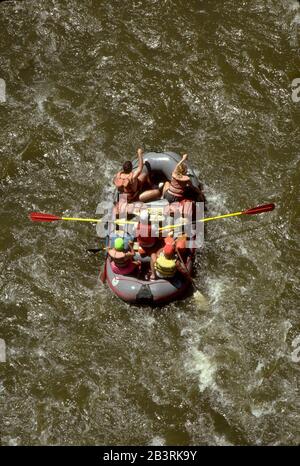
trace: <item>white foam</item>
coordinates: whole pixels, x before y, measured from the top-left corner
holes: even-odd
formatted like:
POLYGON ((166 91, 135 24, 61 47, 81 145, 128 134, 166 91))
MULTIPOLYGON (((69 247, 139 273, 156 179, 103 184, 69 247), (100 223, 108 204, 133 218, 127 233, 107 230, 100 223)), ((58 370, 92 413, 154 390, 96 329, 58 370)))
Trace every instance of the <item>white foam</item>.
POLYGON ((151 441, 147 444, 150 446, 164 446, 166 443, 165 439, 161 437, 157 436, 156 436, 151 439, 151 441))
POLYGON ((223 212, 227 212, 226 203, 226 194, 219 191, 215 191, 210 187, 208 187, 206 191, 206 197, 210 207, 210 216, 221 214, 223 212))
POLYGON ((217 368, 216 364, 212 360, 209 356, 205 354, 201 351, 193 347, 190 351, 190 356, 186 363, 186 368, 189 373, 197 375, 199 383, 199 389, 201 393, 207 388, 211 388, 215 387, 215 376, 217 368))
POLYGON ((233 444, 227 440, 225 435, 214 435, 215 443, 215 445, 220 446, 233 446, 233 444))
POLYGON ((212 304, 213 309, 214 311, 218 311, 219 310, 221 301, 224 294, 228 289, 228 279, 224 278, 207 278, 206 283, 208 290, 209 299, 212 304))
POLYGON ((283 342, 286 342, 286 339, 289 331, 292 326, 291 322, 288 320, 283 320, 281 324, 281 326, 283 334, 283 342))
POLYGON ((294 11, 300 9, 300 8, 298 0, 292 0, 290 3, 290 11, 294 11))
POLYGON ((261 362, 258 362, 256 369, 255 368, 255 373, 260 372, 264 366, 265 365, 261 362))
POLYGON ((262 403, 259 405, 252 405, 250 409, 251 409, 251 414, 257 418, 258 418, 265 415, 270 414, 275 411, 274 410, 273 406, 274 404, 273 402, 271 403, 262 403))
POLYGON ((151 37, 148 41, 147 39, 147 46, 151 49, 155 49, 159 48, 161 44, 161 40, 160 36, 153 36, 155 37, 151 37))
POLYGON ((204 311, 210 310, 209 309, 209 302, 207 298, 198 290, 193 294, 193 298, 198 309, 204 311))
POLYGON ((12 438, 8 440, 8 445, 11 446, 15 446, 19 445, 19 441, 18 440, 20 439, 16 438, 12 438))

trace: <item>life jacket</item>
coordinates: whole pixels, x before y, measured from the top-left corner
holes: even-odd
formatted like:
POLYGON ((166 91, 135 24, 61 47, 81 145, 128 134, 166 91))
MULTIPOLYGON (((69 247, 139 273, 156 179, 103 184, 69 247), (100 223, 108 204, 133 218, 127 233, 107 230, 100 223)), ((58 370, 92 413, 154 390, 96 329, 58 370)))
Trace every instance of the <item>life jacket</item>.
POLYGON ((137 231, 136 232, 138 244, 143 248, 149 248, 155 245, 156 239, 155 237, 151 237, 151 224, 146 225, 142 223, 139 223, 137 227, 137 231))
POLYGON ((174 259, 167 259, 163 253, 161 253, 158 257, 155 263, 155 268, 158 273, 162 276, 167 278, 168 277, 173 277, 175 274, 177 269, 176 265, 176 261, 174 257, 174 259))
POLYGON ((127 255, 123 252, 117 251, 114 249, 110 249, 108 252, 109 255, 112 260, 117 266, 122 268, 127 267, 130 262, 132 262, 132 257, 127 255))
POLYGON ((167 236, 168 237, 164 237, 164 241, 165 245, 169 244, 171 245, 175 245, 175 239, 173 237, 167 236))
POLYGON ((127 194, 129 198, 131 198, 138 194, 137 193, 137 192, 139 188, 139 183, 138 179, 133 179, 133 173, 126 174, 122 172, 118 172, 114 180, 114 183, 120 192, 127 194))
POLYGON ((182 236, 177 238, 176 243, 176 247, 178 251, 179 249, 179 253, 183 253, 186 252, 187 244, 187 237, 186 235, 182 235, 182 236))
POLYGON ((189 184, 189 180, 187 180, 188 176, 185 176, 181 179, 175 175, 173 174, 171 179, 170 186, 168 189, 169 194, 173 195, 174 196, 179 199, 183 199, 184 198, 185 190, 188 184, 189 184))
POLYGON ((121 267, 115 264, 115 262, 111 262, 111 267, 112 271, 116 274, 123 275, 128 275, 132 273, 136 270, 137 265, 135 263, 131 262, 128 263, 125 267, 121 267))

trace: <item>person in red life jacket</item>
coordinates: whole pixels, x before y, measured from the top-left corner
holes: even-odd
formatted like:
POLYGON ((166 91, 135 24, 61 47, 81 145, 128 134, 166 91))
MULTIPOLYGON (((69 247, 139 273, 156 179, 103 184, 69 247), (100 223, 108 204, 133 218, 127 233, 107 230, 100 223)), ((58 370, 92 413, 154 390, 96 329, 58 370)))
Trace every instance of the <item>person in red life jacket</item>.
POLYGON ((175 239, 174 238, 174 231, 171 231, 168 235, 168 236, 164 238, 165 245, 170 245, 176 249, 174 250, 178 253, 184 262, 186 260, 188 251, 187 248, 187 236, 188 235, 184 234, 175 239))
POLYGON ((204 197, 202 191, 198 188, 193 185, 190 178, 187 173, 187 167, 183 162, 188 158, 188 154, 184 154, 180 162, 176 166, 172 174, 172 177, 170 183, 169 181, 165 182, 163 189, 163 198, 167 200, 170 203, 183 201, 188 190, 191 194, 191 191, 194 195, 198 195, 204 202, 204 197))
POLYGON ((166 237, 163 238, 164 240, 165 245, 169 244, 175 247, 174 231, 172 230, 171 230, 166 237))
POLYGON ((142 190, 145 183, 148 182, 149 184, 149 175, 146 173, 142 173, 144 163, 143 160, 143 151, 140 147, 137 151, 138 159, 138 167, 136 171, 133 171, 133 166, 131 161, 126 161, 123 165, 123 170, 118 172, 114 179, 114 183, 117 188, 120 194, 127 194, 127 201, 130 202, 137 200, 142 190))
POLYGON ((124 242, 123 238, 120 237, 115 239, 113 248, 108 249, 108 255, 111 261, 111 267, 113 272, 117 274, 123 275, 127 275, 135 272, 139 264, 133 261, 133 258, 135 254, 132 247, 132 242, 129 243, 129 251, 125 252, 124 242))
POLYGON ((137 240, 139 247, 138 252, 141 256, 145 255, 149 255, 152 249, 155 245, 157 241, 157 238, 152 231, 152 226, 149 217, 148 211, 144 208, 140 213, 140 220, 137 226, 136 233, 137 240))
POLYGON ((185 276, 189 279, 190 279, 190 274, 187 268, 186 264, 189 253, 190 255, 190 250, 188 250, 187 245, 187 235, 184 234, 176 239, 175 248, 179 260, 178 263, 178 270, 185 276))
POLYGON ((183 260, 185 260, 187 255, 188 250, 187 249, 187 235, 185 234, 183 234, 176 239, 175 246, 176 251, 178 252, 183 260))

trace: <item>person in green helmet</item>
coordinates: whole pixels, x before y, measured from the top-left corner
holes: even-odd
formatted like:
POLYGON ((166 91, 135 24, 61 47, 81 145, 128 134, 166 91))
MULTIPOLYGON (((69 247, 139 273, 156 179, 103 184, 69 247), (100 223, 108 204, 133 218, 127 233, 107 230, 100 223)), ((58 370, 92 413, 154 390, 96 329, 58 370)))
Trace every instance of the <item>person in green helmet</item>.
POLYGON ((132 261, 135 254, 133 250, 133 243, 129 241, 129 251, 126 252, 125 249, 124 239, 120 237, 115 239, 114 243, 114 247, 108 249, 108 255, 110 259, 112 271, 117 274, 126 275, 133 273, 136 269, 139 263, 132 261))

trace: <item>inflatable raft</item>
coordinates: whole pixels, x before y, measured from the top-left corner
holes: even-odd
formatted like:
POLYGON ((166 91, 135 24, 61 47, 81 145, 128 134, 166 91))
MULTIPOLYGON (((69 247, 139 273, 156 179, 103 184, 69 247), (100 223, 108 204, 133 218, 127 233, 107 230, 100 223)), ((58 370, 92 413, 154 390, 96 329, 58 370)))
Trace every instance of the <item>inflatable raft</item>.
MULTIPOLYGON (((108 284, 113 293, 123 300, 130 303, 145 304, 160 304, 172 301, 184 296, 190 287, 191 283, 187 276, 179 272, 171 279, 163 279, 149 280, 150 261, 150 257, 143 257, 142 264, 142 268, 143 272, 138 276, 132 275, 121 275, 114 272, 108 255, 105 262, 105 275, 108 284)), ((150 152, 144 154, 144 169, 151 173, 151 177, 157 185, 161 182, 171 179, 172 172, 181 158, 178 154, 171 152, 158 153, 150 152)), ((195 208, 195 200, 186 198, 179 203, 173 204, 169 204, 167 200, 163 199, 146 203, 134 203, 135 208, 143 208, 147 207, 151 217, 151 212, 159 213, 159 215, 172 215, 176 214, 173 206, 177 205, 177 209, 186 211, 195 208)), ((114 239, 117 235, 123 235, 123 228, 117 227, 114 223, 110 223, 106 240, 106 247, 113 247, 114 239)), ((195 253, 195 248, 188 248, 185 254, 185 267, 187 272, 191 274, 195 253)), ((186 162, 188 169, 188 173, 192 182, 195 187, 201 187, 200 183, 192 167, 186 162)), ((113 218, 118 218, 119 205, 117 200, 118 193, 115 191, 115 206, 113 218)), ((134 159, 132 168, 136 169, 138 161, 134 159)), ((162 247, 165 241, 161 237, 161 245, 162 247)), ((191 236, 189 239, 194 240, 191 236)), ((176 218, 178 221, 178 214, 176 218)))

